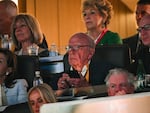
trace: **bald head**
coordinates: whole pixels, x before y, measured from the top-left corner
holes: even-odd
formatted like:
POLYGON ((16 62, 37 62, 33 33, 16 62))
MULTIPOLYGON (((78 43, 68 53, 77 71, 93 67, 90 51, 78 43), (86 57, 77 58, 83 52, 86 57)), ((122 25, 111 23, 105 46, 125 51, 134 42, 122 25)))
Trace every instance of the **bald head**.
POLYGON ((85 45, 85 44, 90 46, 91 48, 95 48, 95 44, 93 39, 92 39, 87 35, 84 33, 78 33, 74 34, 70 39, 69 42, 70 42, 75 39, 75 40, 79 40, 77 42, 81 43, 81 44, 85 45))
POLYGON ((69 58, 68 56, 69 63, 73 68, 79 72, 81 72, 83 68, 83 66, 87 64, 92 57, 95 51, 95 45, 94 40, 92 40, 89 36, 84 33, 77 33, 75 34, 70 38, 69 43, 69 49, 68 54, 69 52, 69 58))
POLYGON ((18 12, 17 11, 17 7, 15 3, 13 1, 9 0, 3 0, 1 1, 0 2, 0 34, 10 34, 10 27, 14 16, 16 16, 18 12))

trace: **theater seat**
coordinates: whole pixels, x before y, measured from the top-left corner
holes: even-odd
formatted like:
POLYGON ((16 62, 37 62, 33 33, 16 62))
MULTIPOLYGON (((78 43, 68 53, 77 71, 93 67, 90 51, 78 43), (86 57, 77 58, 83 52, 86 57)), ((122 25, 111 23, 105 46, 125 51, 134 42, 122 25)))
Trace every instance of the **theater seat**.
POLYGON ((35 73, 35 70, 39 70, 39 60, 38 56, 33 56, 23 55, 21 56, 17 56, 17 65, 16 74, 16 78, 26 79, 28 83, 30 89, 33 85, 33 81, 35 73))
POLYGON ((4 113, 31 113, 27 102, 25 103, 23 103, 9 106, 2 112, 4 113))

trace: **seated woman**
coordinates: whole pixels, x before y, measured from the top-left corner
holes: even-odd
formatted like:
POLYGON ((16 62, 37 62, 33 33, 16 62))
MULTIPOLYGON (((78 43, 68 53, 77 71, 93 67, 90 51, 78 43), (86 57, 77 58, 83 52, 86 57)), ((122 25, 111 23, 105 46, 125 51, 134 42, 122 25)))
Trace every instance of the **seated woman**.
POLYGON ((12 23, 11 30, 11 36, 18 51, 14 52, 18 55, 28 55, 28 48, 34 46, 34 47, 38 47, 38 55, 41 56, 48 56, 49 54, 48 50, 46 49, 44 49, 38 46, 41 42, 42 43, 43 38, 43 34, 40 28, 40 26, 38 20, 32 16, 28 14, 20 14, 18 15, 14 18, 14 19, 12 23))
POLYGON ((15 63, 16 65, 15 60, 14 54, 9 50, 7 49, 0 48, 0 79, 1 91, 3 88, 2 97, 2 104, 5 105, 14 105, 12 104, 22 103, 27 101, 27 86, 28 88, 27 82, 23 79, 16 79, 14 78, 15 66, 16 68, 15 63))
POLYGON ((37 86, 31 88, 28 93, 28 100, 30 108, 32 112, 33 113, 38 113, 40 112, 40 108, 43 104, 50 103, 54 103, 56 102, 56 98, 54 94, 54 92, 51 87, 47 84, 43 83, 45 84, 41 84, 37 86))

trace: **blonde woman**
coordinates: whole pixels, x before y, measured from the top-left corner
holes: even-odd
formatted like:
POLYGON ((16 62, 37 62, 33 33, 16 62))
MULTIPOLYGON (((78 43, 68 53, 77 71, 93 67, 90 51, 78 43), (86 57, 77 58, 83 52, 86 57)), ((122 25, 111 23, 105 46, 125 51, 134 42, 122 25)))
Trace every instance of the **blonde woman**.
MULTIPOLYGON (((18 51, 14 52, 18 55, 28 55, 28 53, 27 48, 33 46, 37 46, 42 43, 43 38, 43 34, 40 28, 40 26, 38 20, 34 17, 28 14, 18 14, 14 19, 12 23, 11 30, 11 36, 18 51)), ((48 51, 49 50, 45 49, 39 47, 38 55, 41 56, 48 56, 48 51)))
POLYGON ((54 94, 54 92, 51 87, 47 84, 44 83, 44 84, 39 85, 31 88, 28 93, 28 100, 30 108, 32 113, 38 113, 40 112, 40 108, 43 104, 50 103, 54 103, 56 102, 56 98, 54 94))

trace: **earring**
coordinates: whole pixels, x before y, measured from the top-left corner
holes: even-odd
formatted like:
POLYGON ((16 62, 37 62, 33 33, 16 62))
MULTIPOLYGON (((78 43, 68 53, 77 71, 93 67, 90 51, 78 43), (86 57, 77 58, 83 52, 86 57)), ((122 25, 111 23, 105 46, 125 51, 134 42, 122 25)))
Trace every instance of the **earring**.
POLYGON ((9 73, 10 72, 6 72, 6 77, 9 73))

